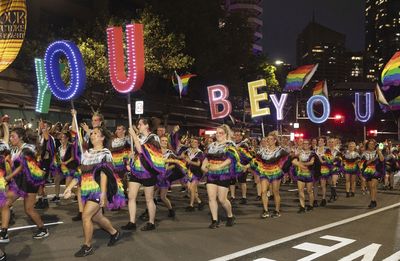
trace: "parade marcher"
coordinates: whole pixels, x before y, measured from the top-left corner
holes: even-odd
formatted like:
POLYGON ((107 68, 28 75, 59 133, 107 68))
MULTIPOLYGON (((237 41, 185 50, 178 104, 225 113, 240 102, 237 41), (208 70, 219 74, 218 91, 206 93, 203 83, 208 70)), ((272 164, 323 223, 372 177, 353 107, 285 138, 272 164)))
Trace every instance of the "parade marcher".
MULTIPOLYGON (((50 133, 52 126, 51 122, 47 121, 42 121, 42 119, 39 123, 39 127, 40 135, 39 137, 40 141, 40 164, 41 169, 45 172, 45 181, 49 179, 49 177, 54 176, 57 172, 57 167, 55 166, 56 162, 56 145, 54 137, 50 133)), ((44 184, 39 187, 38 193, 39 197, 35 205, 35 209, 44 209, 49 207, 46 190, 44 184)))
POLYGON ((180 180, 187 176, 187 168, 185 162, 176 155, 172 150, 168 149, 168 138, 164 134, 160 140, 161 148, 165 164, 166 171, 165 175, 158 175, 158 181, 157 186, 160 190, 160 194, 161 200, 165 204, 168 209, 168 217, 175 217, 175 212, 170 201, 167 196, 168 189, 174 181, 180 180))
POLYGON ((364 161, 363 163, 363 167, 361 172, 367 182, 370 193, 371 201, 368 207, 371 208, 375 208, 377 205, 376 198, 377 200, 377 192, 378 180, 383 177, 385 172, 385 168, 384 157, 381 150, 384 149, 379 147, 375 140, 369 140, 366 144, 364 153, 361 156, 364 161))
POLYGON ((333 138, 329 138, 328 141, 328 147, 329 153, 330 155, 325 155, 325 160, 331 164, 330 172, 331 182, 331 193, 330 197, 329 202, 336 201, 337 197, 337 193, 336 188, 341 168, 341 154, 339 149, 340 147, 340 140, 333 138), (330 156, 329 161, 328 158, 329 156, 330 156))
POLYGON ((79 164, 79 160, 77 142, 75 138, 72 142, 72 137, 70 131, 62 131, 60 138, 60 145, 57 150, 58 170, 59 171, 55 171, 55 175, 54 179, 55 183, 55 195, 51 201, 51 202, 56 203, 60 201, 60 196, 59 198, 60 190, 60 183, 62 178, 65 178, 65 185, 68 186, 74 177, 78 174, 79 170, 78 168, 79 164))
MULTIPOLYGON (((94 250, 92 246, 93 228, 93 223, 97 224, 104 230, 110 234, 110 239, 107 246, 113 246, 120 238, 120 231, 114 228, 108 218, 103 215, 102 208, 106 206, 110 209, 115 209, 125 206, 125 201, 122 184, 116 173, 114 173, 112 155, 106 147, 108 140, 108 131, 103 127, 94 127, 90 133, 90 143, 93 147, 83 153, 81 157, 81 175, 76 175, 64 192, 64 198, 69 198, 71 195, 71 190, 76 184, 80 183, 82 201, 84 206, 82 215, 82 219, 84 236, 84 243, 79 251, 75 253, 75 257, 82 257, 93 254, 94 250)), ((77 127, 74 123, 72 130, 76 133, 77 127)), ((77 114, 74 109, 71 114, 77 114)))
MULTIPOLYGON (((320 205, 320 206, 324 207, 327 203, 326 198, 326 193, 327 181, 329 180, 331 173, 330 168, 331 170, 331 154, 329 149, 325 147, 326 143, 325 139, 324 137, 320 137, 319 139, 318 137, 318 147, 316 151, 315 151, 318 157, 321 164, 320 175, 319 179, 322 191, 322 199, 320 205)), ((315 198, 316 198, 318 194, 317 185, 317 181, 315 181, 314 188, 314 192, 315 198)), ((319 205, 315 201, 313 205, 315 207, 319 205)))
POLYGON ((216 128, 216 141, 210 144, 207 149, 205 158, 202 164, 202 170, 205 174, 207 178, 207 192, 209 200, 209 206, 212 218, 212 222, 208 228, 214 229, 219 226, 218 215, 218 205, 217 198, 225 210, 227 215, 227 219, 226 226, 234 226, 234 218, 231 204, 227 197, 231 180, 234 174, 234 170, 237 158, 233 155, 235 152, 235 148, 234 144, 231 140, 231 132, 230 127, 224 124, 216 128))
POLYGON ((400 169, 399 162, 399 152, 397 147, 393 146, 392 147, 390 142, 388 145, 385 149, 385 154, 384 152, 385 160, 385 164, 386 168, 385 169, 386 171, 384 179, 384 189, 387 190, 392 190, 394 186, 394 174, 400 169))
POLYGON ((311 205, 314 201, 314 194, 313 190, 314 176, 319 169, 317 169, 318 157, 313 150, 310 149, 311 145, 309 140, 305 139, 303 142, 303 147, 295 157, 292 161, 292 163, 295 167, 295 177, 297 180, 298 190, 300 203, 300 207, 298 213, 303 213, 313 210, 313 206, 311 205), (304 190, 305 186, 309 197, 309 205, 305 206, 305 195, 304 190))
POLYGON ((190 147, 182 154, 186 163, 188 171, 187 177, 188 187, 190 195, 190 201, 189 205, 186 209, 187 213, 195 210, 194 206, 195 200, 198 205, 198 210, 202 210, 205 204, 200 198, 198 192, 198 183, 202 178, 203 174, 201 170, 201 165, 204 159, 204 154, 199 148, 200 143, 198 139, 192 138, 190 143, 190 147))
POLYGON ((126 130, 124 125, 118 125, 115 132, 115 135, 112 140, 110 149, 112 154, 115 172, 117 173, 119 177, 122 181, 124 186, 124 193, 127 198, 127 165, 129 161, 129 156, 131 153, 130 142, 130 138, 126 134, 126 130))
POLYGON ((10 134, 10 143, 15 148, 11 151, 12 169, 12 173, 5 177, 5 181, 8 182, 7 200, 2 208, 2 219, 0 237, 0 243, 9 243, 8 228, 10 217, 10 208, 15 201, 20 197, 23 197, 25 213, 31 218, 38 228, 37 232, 34 233, 33 238, 36 239, 42 239, 48 237, 49 233, 40 216, 34 208, 37 193, 40 186, 44 184, 44 171, 40 169, 36 160, 36 153, 34 145, 25 143, 26 139, 26 133, 24 128, 14 128, 10 134))
MULTIPOLYGON (((244 135, 245 134, 240 131, 235 131, 234 134, 234 141, 236 144, 236 148, 239 154, 241 166, 245 166, 249 164, 253 157, 251 153, 250 146, 247 139, 244 140, 244 135)), ((247 204, 247 170, 242 168, 236 174, 236 178, 240 185, 242 196, 240 200, 240 204, 247 204)), ((231 195, 234 199, 235 197, 235 192, 236 186, 235 184, 230 186, 231 195)))
POLYGON ((284 171, 282 170, 288 158, 288 154, 283 148, 278 145, 278 140, 276 134, 270 133, 267 137, 263 138, 266 140, 266 146, 261 148, 257 153, 257 155, 250 164, 252 170, 255 171, 260 178, 261 182, 262 199, 264 211, 261 215, 262 218, 273 217, 280 217, 280 206, 281 200, 279 191, 281 180, 283 176, 284 171), (273 195, 274 195, 275 209, 271 214, 268 209, 268 199, 267 192, 270 187, 272 187, 273 195))
POLYGON ((156 207, 154 201, 154 189, 157 182, 157 175, 165 175, 165 164, 161 150, 159 138, 156 134, 152 134, 150 131, 149 121, 143 118, 138 121, 137 127, 138 133, 132 128, 128 130, 133 139, 135 150, 133 157, 130 164, 130 170, 128 178, 128 191, 129 201, 128 205, 130 221, 121 229, 128 230, 136 230, 136 198, 141 185, 144 185, 144 190, 147 208, 146 212, 148 215, 148 222, 141 229, 142 231, 155 230, 155 221, 156 207))
POLYGON ((343 171, 345 175, 346 183, 346 197, 354 197, 355 193, 356 179, 359 174, 360 170, 359 169, 359 164, 360 156, 358 152, 356 150, 356 143, 352 141, 348 143, 348 148, 344 154, 342 158, 343 166, 343 171))

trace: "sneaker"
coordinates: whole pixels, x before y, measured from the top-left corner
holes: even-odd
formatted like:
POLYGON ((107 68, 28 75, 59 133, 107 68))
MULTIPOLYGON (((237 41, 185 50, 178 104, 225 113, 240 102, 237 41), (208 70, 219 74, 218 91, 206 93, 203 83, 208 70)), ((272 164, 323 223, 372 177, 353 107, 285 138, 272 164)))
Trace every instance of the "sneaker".
POLYGON ((233 216, 231 217, 227 217, 226 227, 227 226, 228 227, 232 227, 235 223, 235 217, 233 216))
POLYGON ((204 202, 200 202, 198 205, 198 210, 200 211, 204 209, 205 205, 205 203, 204 202))
POLYGON ((43 209, 45 209, 49 208, 49 203, 47 198, 44 198, 43 201, 43 209))
POLYGON ((72 221, 81 221, 82 219, 82 212, 78 212, 78 213, 74 218, 73 216, 72 221))
POLYGON ((131 222, 128 222, 127 225, 122 226, 121 229, 124 230, 131 230, 136 231, 136 224, 131 222))
POLYGON ((78 202, 78 196, 76 196, 72 198, 72 202, 78 202))
POLYGON ((247 204, 247 198, 241 198, 239 203, 243 205, 247 204))
POLYGON ((195 210, 196 209, 192 206, 187 206, 189 207, 186 207, 185 211, 188 212, 194 212, 195 210))
POLYGON ((174 209, 169 209, 168 212, 168 217, 172 218, 175 217, 175 213, 174 209))
POLYGON ((142 213, 139 217, 140 220, 144 221, 148 221, 149 219, 148 211, 146 208, 145 212, 142 213))
POLYGON ((325 207, 327 202, 326 203, 326 199, 322 199, 320 206, 323 207, 325 207))
POLYGON ((349 198, 350 196, 350 192, 346 192, 346 198, 349 198))
POLYGON ((350 196, 353 197, 355 196, 355 193, 353 192, 351 192, 350 196))
POLYGON ((316 200, 313 201, 313 206, 314 208, 318 207, 318 201, 316 200))
POLYGON ((37 202, 35 204, 34 208, 37 209, 42 209, 43 207, 43 199, 41 198, 39 198, 37 202))
POLYGON ((215 229, 219 227, 218 225, 218 221, 214 220, 213 220, 211 224, 209 226, 210 229, 215 229))
POLYGON ((377 205, 376 201, 371 201, 369 206, 368 204, 368 208, 370 209, 374 209, 373 208, 377 207, 377 205))
POLYGON ((184 193, 182 192, 186 192, 186 188, 184 187, 182 187, 180 191, 180 192, 184 193))
POLYGON ((271 213, 270 217, 273 218, 277 218, 281 216, 280 212, 275 210, 271 213))
POLYGON ((40 228, 34 233, 33 238, 36 239, 43 239, 49 236, 49 233, 47 228, 40 228))
POLYGON ((261 196, 257 196, 256 199, 256 201, 260 201, 261 200, 261 196))
POLYGON ((298 214, 302 214, 306 212, 304 207, 300 207, 298 211, 297 212, 298 214))
POLYGON ((7 259, 7 257, 6 252, 5 254, 4 251, 2 256, 0 256, 0 261, 6 261, 7 259))
POLYGON ((147 222, 146 225, 141 228, 141 231, 148 231, 153 230, 157 227, 154 226, 156 225, 149 222, 147 222))
POLYGON ((111 246, 115 245, 116 242, 120 239, 121 233, 118 229, 117 231, 114 235, 110 235, 110 239, 107 245, 107 246, 111 246))
POLYGON ((55 196, 49 201, 52 203, 59 203, 60 201, 60 197, 56 196, 55 196))
POLYGON ((94 251, 93 247, 85 245, 82 245, 81 249, 73 255, 76 257, 84 257, 90 255, 91 255, 95 252, 94 251))
POLYGON ((306 211, 309 212, 309 211, 313 211, 313 206, 309 205, 306 206, 306 211))
POLYGON ((265 219, 266 218, 270 217, 270 215, 269 211, 265 211, 265 209, 261 215, 261 218, 265 219))
POLYGON ((0 243, 9 243, 10 241, 7 230, 1 230, 0 235, 0 243))

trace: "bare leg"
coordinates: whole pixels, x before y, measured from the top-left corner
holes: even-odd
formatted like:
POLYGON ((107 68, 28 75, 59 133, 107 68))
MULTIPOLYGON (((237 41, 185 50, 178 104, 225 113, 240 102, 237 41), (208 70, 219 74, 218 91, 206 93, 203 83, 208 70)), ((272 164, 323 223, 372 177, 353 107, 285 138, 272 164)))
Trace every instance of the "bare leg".
POLYGON ((139 193, 140 186, 141 184, 140 183, 132 182, 128 182, 128 206, 130 221, 131 223, 135 223, 136 219, 136 214, 137 206, 136 202, 138 191, 139 193))
POLYGON ((36 210, 35 211, 34 206, 36 199, 36 193, 28 193, 28 194, 24 199, 24 206, 25 212, 32 220, 38 227, 38 228, 42 228, 44 225, 44 224, 40 216, 36 210))
POLYGON ((154 224, 155 222, 156 207, 153 198, 154 200, 154 186, 150 186, 152 187, 146 187, 144 188, 146 203, 149 214, 149 223, 150 223, 154 224))
POLYGON ((218 199, 221 204, 225 210, 229 218, 233 216, 232 211, 232 207, 230 202, 227 198, 228 192, 228 188, 226 188, 221 186, 217 186, 217 191, 218 199))
POLYGON ((300 205, 303 208, 305 208, 305 198, 304 191, 305 183, 301 181, 297 181, 299 197, 300 205))
POLYGON ((217 185, 208 183, 206 186, 209 200, 209 207, 211 212, 212 218, 212 220, 218 220, 218 208, 217 197, 218 187, 217 185))

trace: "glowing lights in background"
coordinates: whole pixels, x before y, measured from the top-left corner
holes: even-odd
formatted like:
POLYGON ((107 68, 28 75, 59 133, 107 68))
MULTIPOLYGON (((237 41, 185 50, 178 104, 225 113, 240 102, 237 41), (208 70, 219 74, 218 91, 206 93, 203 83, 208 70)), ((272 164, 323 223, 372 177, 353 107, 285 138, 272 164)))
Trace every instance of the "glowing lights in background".
POLYGON ((330 114, 330 105, 328 99, 324 96, 320 95, 316 95, 311 97, 310 97, 308 101, 307 102, 307 114, 309 119, 314 123, 320 124, 326 121, 328 118, 330 114), (313 108, 315 103, 322 103, 323 108, 323 112, 322 116, 318 117, 314 114, 313 108))
POLYGON ((256 81, 248 82, 248 88, 249 98, 251 110, 251 116, 252 118, 260 116, 269 115, 270 115, 270 108, 266 107, 267 108, 260 108, 260 102, 263 101, 267 101, 268 97, 267 93, 258 93, 258 89, 259 89, 266 86, 266 81, 265 79, 261 79, 256 81))
POLYGON ((35 64, 36 76, 37 80, 38 92, 35 111, 41 113, 48 113, 50 105, 51 97, 51 93, 49 88, 48 85, 45 73, 44 63, 43 59, 35 58, 35 64))
POLYGON ((232 110, 232 106, 230 101, 226 99, 229 97, 229 90, 226 86, 219 84, 217 85, 209 86, 207 87, 210 107, 211 114, 211 118, 214 120, 215 119, 219 119, 224 118, 230 114, 232 110))
POLYGON ((86 82, 86 71, 82 56, 77 46, 72 41, 56 41, 49 45, 46 51, 44 60, 45 62, 46 76, 49 87, 54 96, 60 100, 71 100, 76 98, 83 92, 86 82), (70 82, 69 86, 66 86, 62 79, 59 65, 61 57, 65 57, 67 60, 70 72, 70 82))
POLYGON ((278 100, 275 94, 270 95, 272 101, 276 109, 276 114, 277 120, 283 120, 283 109, 286 103, 288 96, 288 94, 284 93, 282 93, 280 98, 278 102, 278 100))
POLYGON ((369 121, 372 117, 374 113, 374 93, 370 92, 365 93, 365 110, 364 114, 361 113, 360 108, 361 107, 360 98, 361 94, 357 91, 355 94, 355 116, 356 120, 364 123, 369 121))
POLYGON ((126 57, 127 65, 127 74, 125 71, 125 60, 122 27, 109 27, 107 30, 108 54, 109 71, 112 85, 119 93, 128 93, 132 91, 136 91, 140 89, 144 81, 145 72, 144 61, 144 49, 143 28, 143 24, 128 24, 126 27, 126 45, 127 59, 126 57))

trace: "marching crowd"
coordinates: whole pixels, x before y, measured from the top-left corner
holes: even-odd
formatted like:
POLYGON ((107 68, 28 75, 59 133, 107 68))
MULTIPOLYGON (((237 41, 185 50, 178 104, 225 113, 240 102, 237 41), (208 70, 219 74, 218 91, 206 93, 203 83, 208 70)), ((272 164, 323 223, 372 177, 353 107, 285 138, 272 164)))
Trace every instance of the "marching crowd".
MULTIPOLYGON (((297 182, 299 205, 298 213, 302 214, 337 200, 338 194, 336 187, 340 178, 345 178, 346 197, 355 197, 356 184, 360 183, 362 193, 370 195, 369 209, 377 207, 377 185, 381 181, 386 189, 394 189, 394 175, 399 169, 399 149, 388 141, 381 143, 371 140, 358 143, 354 140, 343 143, 340 139, 331 137, 290 140, 273 132, 262 138, 247 137, 240 128, 233 130, 226 124, 217 127, 215 137, 198 137, 181 134, 179 126, 175 126, 170 134, 162 125, 152 127, 152 121, 142 118, 131 129, 119 124, 113 134, 105 128, 103 115, 94 113, 91 126, 83 123, 78 126, 74 122, 65 124, 53 124, 47 121, 40 121, 37 131, 22 126, 10 128, 6 117, 2 118, 0 130, 0 196, 1 220, 0 243, 9 243, 8 229, 14 218, 12 206, 18 198, 23 198, 25 212, 38 228, 32 237, 39 240, 48 237, 49 233, 36 209, 48 208, 50 202, 60 202, 60 183, 64 178, 66 187, 62 195, 65 200, 75 195, 78 202, 77 215, 72 220, 82 222, 84 237, 83 246, 74 256, 81 257, 93 254, 92 239, 94 223, 110 234, 109 246, 114 245, 120 238, 121 232, 104 214, 104 208, 119 209, 127 205, 130 218, 121 230, 136 230, 137 199, 141 186, 145 195, 146 211, 139 216, 148 222, 139 229, 146 231, 157 229, 155 223, 157 198, 168 208, 168 217, 175 217, 176 214, 168 194, 172 183, 180 183, 188 192, 188 204, 185 211, 202 210, 208 201, 211 218, 210 229, 217 229, 220 225, 218 210, 219 203, 226 212, 226 227, 235 225, 235 216, 232 210, 232 201, 247 205, 248 178, 252 177, 257 191, 257 200, 262 201, 263 209, 261 218, 276 218, 281 216, 281 204, 280 187, 282 183, 297 182), (55 197, 47 199, 45 182, 49 176, 55 180, 55 197), (207 199, 201 198, 198 192, 198 186, 201 181, 206 181, 207 199), (274 200, 274 210, 269 209, 269 200, 274 200), (240 196, 235 192, 238 184, 240 196)), ((76 117, 76 110, 71 110, 72 117, 76 117)), ((4 252, 0 260, 6 260, 4 252)))

